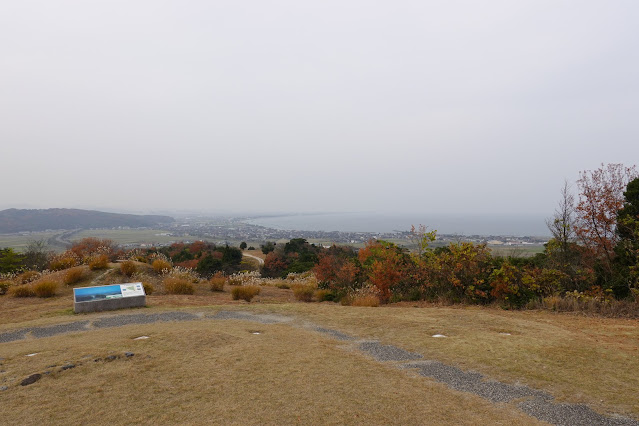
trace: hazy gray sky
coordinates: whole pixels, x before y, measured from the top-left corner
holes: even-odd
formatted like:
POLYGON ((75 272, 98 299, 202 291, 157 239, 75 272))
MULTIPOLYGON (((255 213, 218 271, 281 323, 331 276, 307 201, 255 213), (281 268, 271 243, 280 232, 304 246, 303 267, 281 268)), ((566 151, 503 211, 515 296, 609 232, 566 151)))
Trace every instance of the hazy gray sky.
POLYGON ((636 0, 368 1, 110 1, 20 0, 0 3, 0 160, 3 178, 0 193, 0 207, 71 207, 133 210, 184 209, 275 211, 506 212, 551 215, 564 179, 575 180, 580 170, 597 168, 601 162, 639 163, 639 4, 636 0))

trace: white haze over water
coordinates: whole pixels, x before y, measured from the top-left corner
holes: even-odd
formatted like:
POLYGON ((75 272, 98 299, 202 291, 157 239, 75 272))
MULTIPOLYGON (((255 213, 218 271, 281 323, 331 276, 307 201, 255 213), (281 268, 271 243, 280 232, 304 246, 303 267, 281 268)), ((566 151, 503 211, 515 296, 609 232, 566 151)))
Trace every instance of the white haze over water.
POLYGON ((365 213, 328 213, 326 214, 304 214, 261 217, 246 221, 253 224, 283 230, 312 231, 371 232, 380 233, 398 231, 409 231, 412 225, 417 226, 421 224, 427 225, 429 230, 437 230, 439 234, 482 235, 545 236, 550 234, 545 224, 543 217, 530 215, 470 215, 466 216, 456 215, 400 215, 365 213))

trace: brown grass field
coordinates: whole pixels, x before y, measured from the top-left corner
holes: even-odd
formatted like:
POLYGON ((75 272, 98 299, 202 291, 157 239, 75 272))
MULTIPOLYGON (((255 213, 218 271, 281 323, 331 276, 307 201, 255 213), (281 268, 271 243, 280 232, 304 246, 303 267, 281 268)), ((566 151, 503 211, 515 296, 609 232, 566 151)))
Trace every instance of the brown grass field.
MULTIPOLYGON (((194 295, 165 295, 161 288, 148 299, 148 308, 110 313, 74 315, 72 311, 72 287, 64 286, 57 296, 49 299, 0 297, 0 332, 31 326, 56 324, 117 314, 157 312, 171 310, 212 313, 223 309, 277 314, 293 318, 290 323, 261 324, 235 320, 209 320, 124 326, 0 344, 0 385, 10 389, 0 392, 0 419, 2 424, 66 423, 247 424, 532 424, 538 422, 519 411, 514 404, 494 404, 471 394, 454 391, 432 380, 371 360, 348 344, 300 326, 306 322, 339 330, 360 338, 375 339, 466 370, 474 370, 506 383, 519 383, 547 391, 563 402, 585 403, 601 413, 619 413, 639 418, 639 326, 637 321, 535 311, 505 311, 498 308, 448 307, 409 303, 370 308, 341 306, 333 303, 304 303, 296 301, 291 290, 265 286, 251 303, 231 300, 230 290, 211 292, 207 283, 197 283, 194 295), (18 386, 31 373, 53 371, 31 386, 18 386), (93 359, 133 351, 136 356, 107 362, 93 359), (58 372, 60 366, 75 362, 76 368, 58 372), (132 340, 141 334, 151 337, 146 340, 132 340), (445 334, 448 338, 433 339, 432 334, 445 334)), ((91 272, 84 285, 101 278, 118 281, 117 273, 91 272)))

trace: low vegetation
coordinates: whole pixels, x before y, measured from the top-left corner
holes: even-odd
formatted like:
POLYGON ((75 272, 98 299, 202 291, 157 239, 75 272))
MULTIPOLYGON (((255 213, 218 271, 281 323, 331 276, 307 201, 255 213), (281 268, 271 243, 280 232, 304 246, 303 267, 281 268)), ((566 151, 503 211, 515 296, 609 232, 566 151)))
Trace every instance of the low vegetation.
POLYGON ((68 269, 64 272, 63 279, 64 284, 68 285, 72 285, 77 283, 82 280, 85 276, 85 271, 83 266, 79 266, 68 269))
POLYGON ((253 285, 249 285, 245 286, 236 286, 232 288, 231 293, 233 300, 244 300, 250 302, 255 296, 259 294, 261 290, 260 287, 253 285))
POLYGON ((164 259, 155 259, 152 263, 152 267, 154 271, 158 274, 162 274, 162 273, 170 271, 172 267, 171 263, 168 260, 164 259))
POLYGON ((100 254, 95 256, 90 259, 88 264, 90 269, 93 270, 102 270, 107 268, 108 267, 109 259, 107 255, 105 254, 100 254))
POLYGON ((303 302, 311 302, 315 294, 316 288, 312 285, 305 284, 301 284, 297 283, 292 285, 291 288, 296 299, 303 302))
POLYGON ((163 281, 164 289, 168 294, 185 295, 191 295, 195 293, 195 288, 192 283, 188 280, 183 278, 173 277, 166 277, 163 281))
POLYGON ((32 285, 30 284, 23 284, 19 285, 14 285, 9 288, 9 294, 14 297, 20 298, 35 297, 36 294, 32 285))
POLYGON ((151 295, 154 293, 155 289, 155 288, 152 283, 146 282, 142 282, 144 291, 146 295, 151 295))
POLYGON ((120 264, 120 270, 122 274, 128 277, 132 276, 136 273, 137 269, 136 265, 133 261, 127 260, 120 264))
POLYGON ((21 273, 16 277, 16 281, 21 284, 26 284, 35 280, 40 277, 40 273, 38 271, 28 270, 21 273))
POLYGON ((52 280, 44 279, 38 281, 33 284, 33 290, 36 296, 43 298, 51 297, 55 296, 56 292, 58 288, 58 282, 52 280))
POLYGON ((219 292, 223 291, 224 287, 225 284, 227 280, 226 279, 222 274, 217 274, 213 276, 212 276, 210 280, 209 281, 211 291, 218 292, 219 292))

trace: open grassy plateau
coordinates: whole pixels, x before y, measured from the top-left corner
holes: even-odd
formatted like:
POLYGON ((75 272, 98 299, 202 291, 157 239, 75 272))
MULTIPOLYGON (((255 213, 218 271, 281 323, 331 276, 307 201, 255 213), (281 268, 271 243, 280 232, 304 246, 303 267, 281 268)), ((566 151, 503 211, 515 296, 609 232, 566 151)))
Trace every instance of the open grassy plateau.
MULTIPOLYGON (((0 297, 0 396, 0 424, 133 424, 535 424, 552 423, 637 424, 639 411, 639 327, 636 320, 604 318, 536 311, 505 311, 497 308, 451 307, 406 303, 377 307, 353 307, 329 303, 304 303, 296 300, 291 289, 263 284, 260 294, 250 302, 232 300, 228 284, 222 291, 212 292, 207 282, 200 282, 192 295, 168 295, 159 287, 147 299, 148 307, 134 310, 73 315, 72 286, 63 285, 52 299, 0 297)), ((90 271, 78 286, 100 283, 109 277, 108 271, 90 271)))

